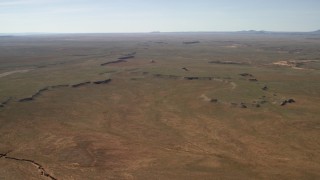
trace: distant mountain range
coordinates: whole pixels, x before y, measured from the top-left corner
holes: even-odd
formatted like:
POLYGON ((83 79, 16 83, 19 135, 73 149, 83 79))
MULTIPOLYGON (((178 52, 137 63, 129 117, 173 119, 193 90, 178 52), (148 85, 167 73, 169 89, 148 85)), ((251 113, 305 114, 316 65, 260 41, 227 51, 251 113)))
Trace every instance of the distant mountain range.
POLYGON ((281 32, 273 31, 269 31, 259 30, 261 31, 253 30, 246 30, 242 31, 238 31, 235 33, 251 34, 313 34, 317 35, 319 34, 320 36, 320 30, 308 32, 281 32))
POLYGON ((318 31, 309 32, 312 34, 320 34, 320 30, 316 30, 318 31))

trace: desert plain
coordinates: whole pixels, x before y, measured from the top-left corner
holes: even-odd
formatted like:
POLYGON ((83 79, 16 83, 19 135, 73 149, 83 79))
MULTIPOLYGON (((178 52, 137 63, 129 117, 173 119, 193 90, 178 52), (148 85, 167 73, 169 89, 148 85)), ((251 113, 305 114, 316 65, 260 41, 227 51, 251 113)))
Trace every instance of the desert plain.
POLYGON ((0 179, 160 179, 320 179, 320 36, 312 34, 258 33, 137 33, 135 34, 61 34, 14 36, 0 36, 0 179))

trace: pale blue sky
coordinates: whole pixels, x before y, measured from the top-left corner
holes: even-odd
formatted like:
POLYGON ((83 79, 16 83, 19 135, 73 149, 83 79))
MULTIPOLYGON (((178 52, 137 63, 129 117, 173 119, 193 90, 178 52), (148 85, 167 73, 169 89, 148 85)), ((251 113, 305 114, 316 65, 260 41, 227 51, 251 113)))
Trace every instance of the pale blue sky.
POLYGON ((97 32, 141 32, 160 31, 165 32, 188 31, 229 31, 250 30, 289 31, 311 31, 320 29, 320 0, 0 0, 0 33, 35 32, 72 32, 76 33, 97 32))

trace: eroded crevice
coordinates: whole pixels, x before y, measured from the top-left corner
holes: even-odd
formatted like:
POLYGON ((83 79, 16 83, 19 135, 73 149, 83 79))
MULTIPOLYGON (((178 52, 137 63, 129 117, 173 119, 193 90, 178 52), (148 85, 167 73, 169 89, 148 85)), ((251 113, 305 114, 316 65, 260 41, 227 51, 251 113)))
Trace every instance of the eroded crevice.
POLYGON ((87 85, 91 83, 90 81, 86 81, 88 82, 84 82, 72 85, 73 88, 75 88, 87 85))
POLYGON ((107 66, 105 65, 120 63, 127 62, 128 59, 132 59, 136 57, 135 56, 136 52, 131 52, 133 53, 129 53, 125 55, 118 58, 118 60, 108 62, 100 64, 102 66, 107 66))
MULTIPOLYGON (((52 89, 67 87, 77 88, 83 86, 93 84, 106 84, 112 81, 110 80, 112 79, 107 79, 105 80, 100 80, 91 82, 91 81, 82 82, 77 84, 69 85, 60 85, 50 86, 43 88, 39 90, 34 94, 30 97, 19 99, 18 102, 23 102, 32 101, 39 96, 44 92, 49 90, 52 89)), ((1 106, 3 104, 2 102, 1 106)))
POLYGON ((34 99, 38 96, 40 96, 42 92, 50 90, 49 89, 49 87, 44 87, 46 88, 43 88, 39 90, 34 94, 30 97, 24 98, 19 100, 19 102, 21 102, 30 101, 34 99))
POLYGON ((0 153, 0 158, 4 158, 5 159, 17 161, 26 162, 30 164, 31 164, 37 168, 40 173, 40 175, 48 178, 52 180, 57 180, 57 178, 47 172, 47 171, 42 165, 38 163, 33 160, 21 158, 13 157, 14 156, 9 156, 7 155, 11 152, 9 151, 5 153, 0 153))
POLYGON ((124 60, 115 60, 117 61, 105 62, 107 63, 102 63, 101 66, 106 66, 106 65, 119 63, 128 62, 124 60))

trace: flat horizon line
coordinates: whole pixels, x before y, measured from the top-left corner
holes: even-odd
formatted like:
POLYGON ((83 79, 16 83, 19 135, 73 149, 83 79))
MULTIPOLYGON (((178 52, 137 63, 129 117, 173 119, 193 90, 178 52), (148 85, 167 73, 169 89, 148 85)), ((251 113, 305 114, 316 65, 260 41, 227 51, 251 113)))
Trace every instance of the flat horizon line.
POLYGON ((0 33, 0 35, 36 35, 55 34, 152 34, 171 33, 254 33, 259 34, 278 33, 310 33, 319 32, 320 34, 320 28, 319 30, 311 31, 278 31, 258 30, 250 30, 230 31, 159 31, 139 32, 13 32, 15 33, 6 32, 0 33))

